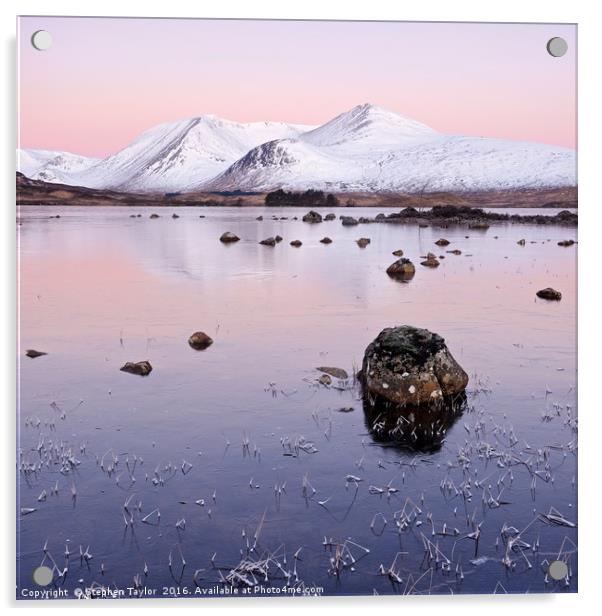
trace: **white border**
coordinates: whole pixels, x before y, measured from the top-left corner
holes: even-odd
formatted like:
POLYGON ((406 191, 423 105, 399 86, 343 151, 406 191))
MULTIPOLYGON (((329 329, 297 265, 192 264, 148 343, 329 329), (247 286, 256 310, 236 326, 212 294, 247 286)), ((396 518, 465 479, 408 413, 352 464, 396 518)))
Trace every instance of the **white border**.
POLYGON ((579 489, 579 595, 540 596, 402 597, 329 598, 304 600, 279 599, 176 601, 169 600, 116 603, 87 602, 86 607, 93 609, 197 609, 214 612, 237 608, 246 614, 287 610, 324 613, 340 609, 359 614, 369 609, 395 610, 420 610, 421 615, 444 612, 482 615, 484 609, 493 614, 512 612, 516 614, 541 612, 548 616, 595 608, 602 565, 600 561, 600 510, 599 457, 602 407, 599 401, 599 372, 602 368, 600 331, 601 263, 598 249, 602 206, 602 140, 600 118, 602 114, 600 32, 602 25, 598 3, 592 0, 555 1, 501 0, 494 2, 470 0, 421 0, 417 2, 382 0, 336 2, 332 0, 277 1, 271 0, 223 0, 213 3, 178 0, 143 2, 131 0, 52 0, 5 0, 0 4, 3 53, 2 119, 4 140, 2 172, 3 202, 1 206, 3 243, 1 276, 4 290, 2 310, 5 343, 0 362, 0 375, 5 402, 0 411, 4 418, 4 468, 7 475, 3 481, 1 513, 5 538, 0 573, 3 604, 27 610, 82 608, 80 602, 16 603, 14 599, 15 569, 14 456, 15 412, 15 229, 14 222, 15 92, 15 15, 57 15, 256 18, 357 19, 376 20, 548 22, 579 23, 579 187, 580 209, 579 247, 579 385, 580 418, 579 489))

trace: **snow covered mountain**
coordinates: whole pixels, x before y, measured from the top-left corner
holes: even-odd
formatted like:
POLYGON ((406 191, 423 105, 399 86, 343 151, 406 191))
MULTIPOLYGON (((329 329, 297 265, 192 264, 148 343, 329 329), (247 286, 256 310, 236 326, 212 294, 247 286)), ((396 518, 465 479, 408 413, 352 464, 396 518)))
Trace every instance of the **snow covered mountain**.
POLYGON ((55 183, 65 183, 70 184, 72 175, 82 171, 99 162, 99 159, 82 156, 67 152, 26 149, 17 150, 17 169, 30 178, 55 183))
POLYGON ((373 105, 361 105, 341 115, 322 126, 291 139, 283 139, 263 144, 252 150, 212 181, 202 187, 213 190, 247 190, 264 191, 276 189, 301 190, 309 187, 331 191, 461 191, 511 188, 570 186, 576 184, 576 168, 575 151, 565 148, 534 143, 494 139, 443 135, 420 123, 373 105))
MULTIPOLYGON (((255 146, 270 140, 295 137, 313 127, 271 122, 262 122, 239 124, 208 115, 183 121, 158 125, 145 132, 129 145, 115 154, 74 171, 65 183, 93 188, 106 188, 146 192, 185 191, 217 175, 255 146)), ((66 177, 54 180, 47 177, 34 178, 49 181, 64 181, 66 177)))
POLYGON ((104 159, 91 159, 67 153, 30 150, 20 150, 19 170, 34 179, 91 187, 147 192, 244 190, 258 192, 282 188, 291 190, 320 189, 331 191, 458 191, 515 188, 572 186, 576 184, 576 156, 572 149, 533 143, 440 134, 422 123, 377 106, 364 103, 318 127, 269 122, 236 123, 208 115, 151 128, 122 150, 104 159))

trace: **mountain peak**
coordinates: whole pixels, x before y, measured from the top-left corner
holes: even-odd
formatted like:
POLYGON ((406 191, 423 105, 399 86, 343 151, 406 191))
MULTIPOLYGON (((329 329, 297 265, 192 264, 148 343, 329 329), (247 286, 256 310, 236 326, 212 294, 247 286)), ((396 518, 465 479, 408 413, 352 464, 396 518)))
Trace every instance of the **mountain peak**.
POLYGON ((436 132, 428 126, 417 121, 380 106, 369 103, 365 103, 356 106, 316 129, 301 136, 303 140, 316 145, 328 146, 351 141, 365 143, 389 144, 412 138, 436 134, 436 132))

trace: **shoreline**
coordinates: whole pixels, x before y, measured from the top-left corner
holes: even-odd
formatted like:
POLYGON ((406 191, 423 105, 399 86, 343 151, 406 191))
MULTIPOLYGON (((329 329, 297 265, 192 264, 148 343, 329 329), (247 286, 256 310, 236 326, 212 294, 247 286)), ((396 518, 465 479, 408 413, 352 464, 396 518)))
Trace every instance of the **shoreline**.
POLYGON ((50 206, 54 205, 88 207, 102 206, 153 207, 162 208, 187 206, 192 207, 264 207, 268 210, 278 211, 282 207, 294 207, 302 211, 311 208, 325 208, 337 210, 351 210, 361 208, 403 209, 409 207, 420 209, 446 206, 450 207, 515 209, 528 208, 540 208, 544 211, 549 208, 573 209, 578 207, 578 187, 571 187, 481 191, 474 192, 413 194, 399 193, 336 193, 339 203, 335 205, 282 203, 277 206, 265 204, 266 193, 241 194, 233 193, 137 193, 95 189, 32 180, 17 172, 16 181, 16 206, 34 205, 39 206, 50 206))

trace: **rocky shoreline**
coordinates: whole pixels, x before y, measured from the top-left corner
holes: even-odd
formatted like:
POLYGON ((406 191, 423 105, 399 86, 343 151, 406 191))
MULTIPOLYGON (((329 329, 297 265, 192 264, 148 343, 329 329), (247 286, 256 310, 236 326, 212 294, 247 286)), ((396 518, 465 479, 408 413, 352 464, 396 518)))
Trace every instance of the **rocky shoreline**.
MULTIPOLYGON (((336 205, 324 206, 314 204, 296 205, 301 210, 308 208, 325 207, 347 212, 345 218, 350 225, 369 222, 402 222, 406 223, 436 221, 446 219, 451 223, 464 222, 469 219, 476 223, 480 220, 501 222, 505 221, 544 224, 551 223, 576 224, 577 215, 571 213, 574 218, 556 218, 545 214, 547 208, 577 208, 577 187, 514 190, 471 193, 436 193, 420 195, 410 194, 377 193, 371 194, 356 193, 337 196, 336 205), (380 214, 374 219, 361 217, 357 222, 353 215, 354 209, 367 207, 402 210, 387 216, 380 214), (517 212, 513 215, 485 213, 482 208, 505 208, 517 212), (523 216, 519 214, 521 208, 540 208, 543 214, 535 216, 523 216)), ((116 190, 101 190, 34 180, 16 172, 16 202, 18 206, 52 206, 69 207, 120 206, 137 207, 150 206, 159 208, 190 207, 264 207, 277 213, 281 207, 266 205, 266 195, 261 193, 135 193, 116 190)), ((327 221, 334 219, 336 214, 330 213, 323 218, 327 221)))
POLYGON ((348 226, 359 224, 385 223, 402 224, 419 224, 429 223, 434 226, 444 228, 450 225, 467 225, 470 229, 479 230, 487 230, 491 223, 512 223, 546 225, 553 224, 567 226, 578 226, 578 214, 565 209, 555 215, 547 215, 541 214, 531 215, 509 214, 494 212, 488 212, 480 208, 465 206, 440 206, 425 210, 419 210, 410 206, 400 211, 388 214, 380 213, 373 217, 363 217, 339 216, 343 225, 348 226))

